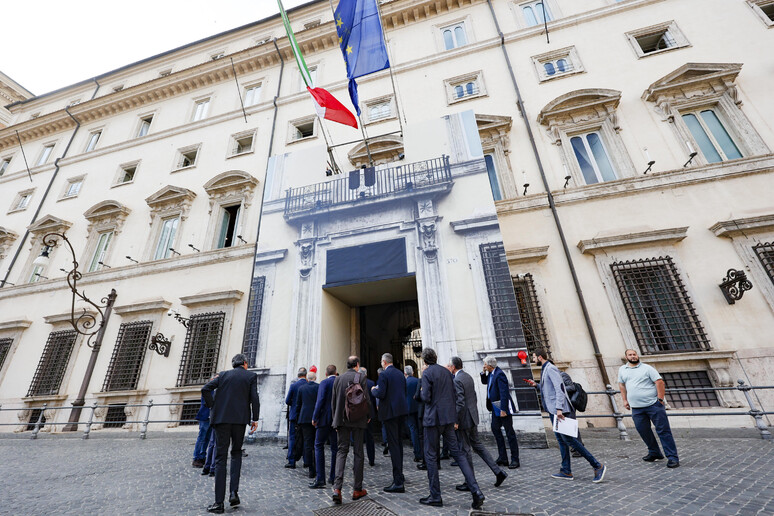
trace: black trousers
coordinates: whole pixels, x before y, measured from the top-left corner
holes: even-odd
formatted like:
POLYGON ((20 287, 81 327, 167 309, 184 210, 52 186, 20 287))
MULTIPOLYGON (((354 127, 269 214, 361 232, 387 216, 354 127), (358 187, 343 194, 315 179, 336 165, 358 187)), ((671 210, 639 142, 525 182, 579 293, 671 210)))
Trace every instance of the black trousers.
POLYGON ((512 414, 504 417, 499 417, 492 414, 491 428, 497 444, 498 450, 498 460, 508 462, 508 455, 501 429, 505 430, 511 452, 511 460, 515 461, 519 461, 519 448, 516 434, 512 424, 513 418, 512 414))
POLYGON ((299 426, 301 431, 298 437, 302 437, 303 443, 303 461, 305 466, 309 466, 309 477, 311 478, 316 476, 316 472, 314 456, 314 445, 316 429, 311 423, 301 423, 299 426))
POLYGON ((216 437, 215 480, 215 499, 216 503, 224 503, 225 498, 226 476, 226 465, 229 446, 231 444, 230 490, 230 492, 238 492, 240 479, 242 458, 242 449, 246 426, 245 424, 214 424, 216 437))
POLYGON ((382 422, 386 432, 388 447, 392 464, 393 484, 401 486, 404 484, 403 465, 403 448, 401 434, 403 428, 405 424, 405 419, 402 415, 382 422))
POLYGON ((364 431, 364 439, 368 460, 370 465, 374 465, 375 461, 375 444, 373 436, 373 430, 375 423, 373 422, 369 422, 367 427, 364 431))
POLYGON ((468 486, 473 494, 481 493, 475 477, 472 465, 458 444, 453 424, 439 426, 424 427, 424 445, 430 493, 430 499, 434 501, 441 501, 441 494, 438 467, 438 458, 440 446, 440 437, 443 436, 444 442, 448 442, 450 454, 458 464, 468 486))

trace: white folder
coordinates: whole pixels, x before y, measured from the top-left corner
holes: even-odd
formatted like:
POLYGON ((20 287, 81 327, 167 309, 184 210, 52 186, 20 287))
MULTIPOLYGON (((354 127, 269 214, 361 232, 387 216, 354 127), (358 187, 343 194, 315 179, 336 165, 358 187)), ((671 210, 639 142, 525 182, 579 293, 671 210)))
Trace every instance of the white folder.
POLYGON ((578 424, 577 420, 572 418, 566 417, 562 420, 554 416, 554 421, 553 430, 558 433, 570 436, 576 438, 578 437, 578 424))

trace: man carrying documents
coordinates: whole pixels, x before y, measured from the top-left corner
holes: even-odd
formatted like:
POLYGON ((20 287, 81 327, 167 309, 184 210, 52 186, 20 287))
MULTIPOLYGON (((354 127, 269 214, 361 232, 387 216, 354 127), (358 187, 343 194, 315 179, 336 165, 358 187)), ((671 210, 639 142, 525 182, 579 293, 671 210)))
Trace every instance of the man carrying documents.
MULTIPOLYGON (((606 466, 597 461, 578 439, 578 426, 574 410, 567 395, 559 369, 549 360, 546 350, 538 349, 533 353, 533 361, 541 365, 541 380, 539 385, 543 407, 550 415, 554 433, 558 442, 562 460, 562 465, 560 471, 552 475, 552 478, 572 480, 570 446, 578 451, 590 464, 594 471, 593 483, 598 483, 603 481, 606 471, 606 466)), ((536 386, 536 382, 529 379, 524 381, 532 386, 536 386)))

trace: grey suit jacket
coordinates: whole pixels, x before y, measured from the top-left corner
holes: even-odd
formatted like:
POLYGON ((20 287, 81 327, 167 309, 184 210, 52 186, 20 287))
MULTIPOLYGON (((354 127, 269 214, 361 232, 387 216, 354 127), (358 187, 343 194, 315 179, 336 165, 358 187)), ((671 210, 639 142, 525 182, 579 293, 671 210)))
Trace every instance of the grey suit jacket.
MULTIPOLYGON (((354 380, 357 373, 354 369, 349 369, 344 373, 335 379, 333 386, 333 390, 331 398, 332 414, 332 427, 337 428, 341 427, 366 428, 368 420, 368 415, 357 421, 349 421, 346 416, 345 408, 346 404, 346 389, 354 380)), ((367 387, 366 376, 362 374, 360 376, 360 382, 370 407, 370 399, 367 387)))
POLYGON ((457 422, 460 429, 468 429, 479 425, 479 417, 477 405, 477 395, 475 391, 475 384, 473 379, 468 373, 463 370, 459 370, 454 377, 454 381, 456 397, 457 422))
POLYGON ((553 364, 548 361, 543 369, 541 375, 540 388, 543 405, 546 411, 552 414, 556 414, 557 409, 561 410, 568 415, 573 410, 567 398, 564 384, 559 369, 553 364))

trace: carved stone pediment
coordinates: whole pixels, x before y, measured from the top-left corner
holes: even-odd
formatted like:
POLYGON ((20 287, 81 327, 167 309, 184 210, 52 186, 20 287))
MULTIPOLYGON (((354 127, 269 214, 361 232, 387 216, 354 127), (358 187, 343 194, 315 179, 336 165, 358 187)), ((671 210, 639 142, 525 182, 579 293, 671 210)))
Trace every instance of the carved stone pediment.
POLYGON ((127 207, 115 200, 105 200, 93 206, 84 213, 85 218, 89 221, 89 230, 95 229, 100 230, 103 228, 112 228, 117 231, 119 230, 131 210, 127 207))
POLYGON ((5 255, 5 251, 10 245, 18 236, 18 234, 4 227, 0 226, 0 258, 3 258, 5 255))
POLYGON ((617 121, 615 111, 620 101, 621 92, 616 90, 602 89, 584 89, 573 91, 556 98, 547 104, 538 115, 537 121, 541 124, 547 126, 547 131, 557 145, 561 143, 560 129, 580 125, 580 124, 601 122, 607 119, 611 121, 616 132, 620 130, 617 121))
POLYGON ((33 235, 41 237, 48 233, 54 232, 63 233, 72 226, 72 223, 51 215, 46 215, 28 227, 28 229, 33 235))
POLYGON ((177 204, 190 204, 196 196, 194 192, 185 188, 167 185, 152 195, 145 199, 146 202, 152 209, 177 204))
POLYGON ((509 144, 509 134, 512 124, 512 118, 508 116, 488 115, 476 114, 475 117, 480 137, 483 145, 490 143, 501 143, 504 151, 507 155, 509 144))
MULTIPOLYGON (((397 135, 388 135, 384 136, 369 139, 369 148, 371 156, 375 164, 380 164, 392 162, 397 160, 400 154, 404 152, 404 147, 403 138, 397 135)), ((364 165, 368 165, 368 153, 364 143, 362 142, 348 152, 348 158, 351 163, 357 167, 364 165)))
POLYGON ((231 170, 222 173, 209 180, 204 186, 205 191, 212 197, 226 193, 236 191, 247 191, 251 193, 259 181, 254 177, 244 171, 236 170, 231 170))

